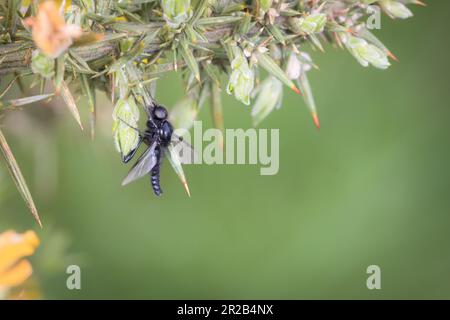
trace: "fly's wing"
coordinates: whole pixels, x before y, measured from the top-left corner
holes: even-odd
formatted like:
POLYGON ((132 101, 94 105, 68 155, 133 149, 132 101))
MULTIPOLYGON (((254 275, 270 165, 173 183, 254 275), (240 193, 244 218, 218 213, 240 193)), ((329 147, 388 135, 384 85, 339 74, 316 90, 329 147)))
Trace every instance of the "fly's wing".
POLYGON ((157 158, 155 154, 155 150, 157 143, 155 140, 150 147, 141 155, 135 165, 131 169, 128 174, 125 178, 122 183, 123 186, 142 177, 151 171, 157 162, 157 158))

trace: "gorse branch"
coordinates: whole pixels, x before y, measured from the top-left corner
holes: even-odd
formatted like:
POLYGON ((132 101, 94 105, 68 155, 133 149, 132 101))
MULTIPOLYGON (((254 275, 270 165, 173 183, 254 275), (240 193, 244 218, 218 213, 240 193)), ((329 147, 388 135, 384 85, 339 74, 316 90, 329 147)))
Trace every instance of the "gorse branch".
MULTIPOLYGON (((95 95, 97 90, 106 91, 115 105, 113 131, 116 148, 124 156, 138 144, 138 133, 129 126, 137 126, 141 107, 152 103, 158 75, 169 72, 180 72, 186 89, 186 96, 181 107, 174 108, 171 115, 173 123, 183 123, 187 130, 206 101, 210 101, 215 127, 224 130, 221 88, 247 106, 254 103, 251 115, 256 126, 281 105, 284 86, 302 95, 316 126, 320 125, 312 89, 308 80, 308 73, 316 67, 311 56, 306 52, 311 49, 323 51, 327 42, 345 49, 364 67, 388 68, 395 57, 374 34, 369 27, 378 22, 381 10, 392 18, 403 19, 413 16, 408 4, 424 5, 418 0, 152 0, 94 0, 36 1, 9 0, 0 3, 0 76, 15 74, 15 81, 25 77, 32 77, 37 81, 52 80, 56 93, 61 95, 80 126, 82 122, 72 92, 81 93, 88 98, 90 115, 89 124, 93 137, 95 122, 95 95)), ((0 103, 0 111, 12 103, 5 101, 0 103)))

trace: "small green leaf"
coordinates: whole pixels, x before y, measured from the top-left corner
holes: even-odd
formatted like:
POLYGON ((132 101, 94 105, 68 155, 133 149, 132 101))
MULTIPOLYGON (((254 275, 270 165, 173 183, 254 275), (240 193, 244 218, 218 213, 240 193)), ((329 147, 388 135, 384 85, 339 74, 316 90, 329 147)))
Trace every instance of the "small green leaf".
POLYGON ((43 94, 45 90, 46 79, 42 77, 40 77, 39 91, 41 95, 42 94, 43 94))
POLYGON ((200 76, 199 67, 197 62, 191 50, 187 41, 184 37, 181 37, 180 40, 181 49, 180 52, 186 63, 188 67, 194 75, 196 79, 200 82, 200 76))
POLYGON ((137 41, 133 45, 125 54, 112 64, 109 69, 108 73, 116 72, 129 62, 134 60, 140 56, 143 52, 147 45, 151 43, 151 42, 156 36, 160 32, 158 30, 149 34, 137 41))
POLYGON ((81 58, 75 50, 71 49, 70 51, 69 49, 69 54, 78 64, 84 68, 84 70, 88 72, 89 73, 95 74, 96 72, 91 69, 88 64, 85 60, 81 58))
POLYGON ((244 17, 240 16, 222 16, 218 17, 212 17, 202 18, 197 21, 196 25, 201 26, 213 26, 223 24, 228 24, 240 21, 244 17))
POLYGON ((168 148, 169 151, 168 156, 169 161, 184 187, 189 197, 191 196, 190 193, 189 187, 182 167, 181 162, 177 153, 173 146, 170 144, 168 148))
POLYGON ((185 30, 186 34, 191 42, 191 43, 195 43, 200 42, 208 43, 208 39, 202 33, 197 31, 191 24, 187 24, 189 25, 186 25, 185 30))
POLYGON ((264 80, 256 90, 258 94, 254 103, 251 114, 253 119, 253 125, 256 126, 260 124, 272 111, 281 107, 283 88, 283 84, 276 77, 270 76, 264 80))
POLYGON ((299 89, 295 86, 294 82, 288 78, 286 74, 280 67, 271 57, 264 53, 260 52, 258 52, 256 57, 259 65, 272 75, 277 78, 295 92, 299 94, 301 93, 299 89))
POLYGON ((271 35, 282 44, 284 45, 285 43, 285 37, 282 32, 278 27, 274 25, 269 24, 265 27, 267 27, 271 35))
POLYGON ((183 23, 187 22, 191 18, 193 14, 191 4, 191 0, 161 0, 160 4, 163 10, 163 17, 167 23, 169 27, 175 29, 179 27, 183 23))
POLYGON ((310 41, 313 45, 313 46, 320 50, 322 52, 324 52, 324 49, 319 39, 316 35, 312 34, 310 35, 309 36, 310 41))
POLYGON ((175 128, 180 129, 184 129, 188 130, 192 127, 193 123, 197 116, 199 110, 199 106, 194 96, 187 95, 175 104, 171 111, 170 116, 170 121, 175 128))
POLYGON ((108 35, 103 39, 109 39, 113 36, 123 38, 129 36, 129 34, 134 34, 138 35, 138 34, 154 32, 164 26, 164 22, 151 22, 146 24, 142 24, 131 22, 120 22, 112 24, 108 26, 115 30, 121 32, 125 32, 128 34, 116 34, 108 35))
POLYGON ((9 91, 16 82, 20 76, 18 75, 16 75, 16 76, 12 78, 12 79, 5 87, 3 91, 3 92, 0 93, 0 99, 9 91))
POLYGON ((135 59, 143 52, 145 45, 142 41, 140 41, 131 49, 125 54, 112 64, 108 72, 110 74, 114 72, 116 72, 129 62, 135 59))
POLYGON ((284 9, 281 9, 280 11, 280 15, 282 16, 286 16, 291 17, 300 15, 298 14, 300 13, 296 10, 288 8, 284 9))
POLYGON ((207 9, 209 0, 199 0, 199 1, 196 7, 193 15, 190 21, 193 24, 201 17, 206 9, 207 9))
POLYGON ((294 32, 309 35, 316 33, 322 33, 327 22, 326 14, 320 13, 314 13, 309 15, 298 18, 293 18, 289 19, 290 25, 294 32))
POLYGON ((65 81, 61 81, 61 96, 65 102, 67 107, 79 125, 83 131, 83 127, 81 121, 79 112, 75 102, 75 100, 70 91, 65 81))
POLYGON ((54 94, 40 94, 42 95, 38 95, 17 99, 9 100, 8 102, 4 103, 0 102, 0 108, 11 108, 25 105, 44 100, 54 96, 54 94))
POLYGON ((206 73, 216 85, 220 87, 220 73, 216 66, 212 64, 213 63, 209 60, 207 61, 202 63, 202 66, 206 73))
POLYGON ((221 13, 224 14, 228 14, 244 10, 248 6, 244 3, 234 3, 230 1, 228 5, 224 8, 223 9, 221 13))
POLYGON ((3 6, 5 10, 6 16, 6 21, 10 34, 14 34, 16 32, 17 22, 18 21, 16 21, 18 17, 17 12, 20 8, 21 2, 23 1, 19 0, 7 0, 7 4, 5 3, 5 1, 3 6), (5 9, 4 5, 6 5, 5 9))
POLYGON ((81 84, 81 88, 83 93, 86 97, 88 101, 89 111, 90 117, 89 121, 91 132, 91 139, 95 139, 95 127, 96 117, 95 88, 89 83, 88 78, 86 75, 82 74, 80 76, 81 84))
POLYGON ((307 77, 306 72, 302 72, 297 80, 302 91, 304 100, 313 118, 313 120, 317 128, 320 128, 319 120, 317 112, 317 109, 315 101, 309 81, 307 77))
POLYGON ((141 70, 137 68, 134 64, 128 63, 125 67, 125 77, 127 83, 136 84, 131 89, 133 93, 139 102, 143 105, 149 105, 153 103, 153 99, 150 95, 152 91, 152 81, 148 84, 142 81, 143 77, 141 70), (139 99, 143 100, 139 101, 139 99))
POLYGON ((59 92, 61 88, 62 82, 64 81, 65 65, 65 54, 61 54, 55 61, 55 72, 54 83, 56 92, 59 92))
POLYGON ((249 32, 251 25, 252 15, 248 12, 244 14, 242 19, 241 20, 238 25, 238 30, 240 34, 245 35, 249 32))
POLYGON ((214 127, 221 131, 223 133, 221 134, 219 144, 223 150, 224 143, 223 138, 225 130, 224 125, 223 112, 222 99, 221 94, 220 87, 217 83, 211 82, 211 101, 210 105, 211 107, 211 111, 214 127))
POLYGON ((34 50, 32 56, 32 60, 31 67, 34 73, 38 74, 47 79, 50 79, 55 73, 55 59, 51 58, 37 50, 34 50))

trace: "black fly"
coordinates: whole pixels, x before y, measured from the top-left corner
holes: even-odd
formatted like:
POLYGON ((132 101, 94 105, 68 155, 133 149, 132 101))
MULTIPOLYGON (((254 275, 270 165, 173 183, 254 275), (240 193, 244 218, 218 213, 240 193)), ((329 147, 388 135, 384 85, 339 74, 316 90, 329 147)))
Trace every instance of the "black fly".
MULTIPOLYGON (((125 185, 142 177, 147 174, 149 174, 152 187, 155 195, 159 196, 163 193, 160 184, 160 173, 163 157, 168 147, 172 142, 172 136, 175 136, 173 132, 173 128, 171 124, 168 120, 168 111, 162 106, 158 105, 154 105, 146 108, 148 119, 146 124, 147 128, 143 133, 139 131, 139 142, 136 148, 122 158, 123 162, 127 163, 133 158, 137 150, 143 141, 147 145, 147 149, 145 151, 138 159, 136 163, 131 169, 121 184, 125 185)), ((183 139, 178 138, 180 142, 183 139)))

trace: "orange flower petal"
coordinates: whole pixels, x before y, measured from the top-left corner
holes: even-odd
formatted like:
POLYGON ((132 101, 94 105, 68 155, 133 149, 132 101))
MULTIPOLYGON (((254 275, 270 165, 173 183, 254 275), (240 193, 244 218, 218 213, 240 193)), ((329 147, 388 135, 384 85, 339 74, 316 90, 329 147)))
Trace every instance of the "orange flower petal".
POLYGON ((37 47, 43 52, 49 56, 55 58, 65 51, 73 42, 73 40, 81 36, 82 32, 79 26, 66 24, 58 6, 54 1, 44 1, 39 4, 37 16, 25 19, 25 24, 32 27, 32 37, 37 47))

